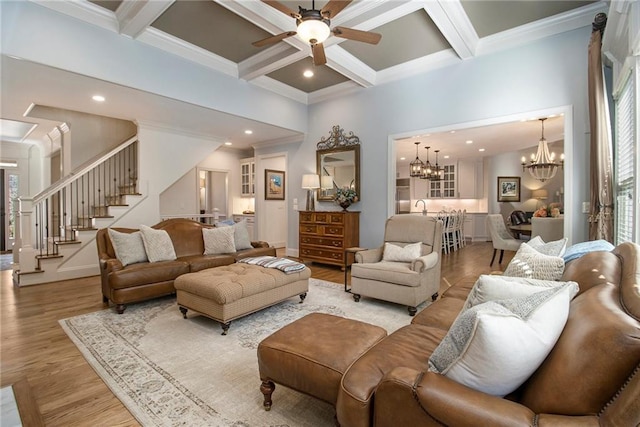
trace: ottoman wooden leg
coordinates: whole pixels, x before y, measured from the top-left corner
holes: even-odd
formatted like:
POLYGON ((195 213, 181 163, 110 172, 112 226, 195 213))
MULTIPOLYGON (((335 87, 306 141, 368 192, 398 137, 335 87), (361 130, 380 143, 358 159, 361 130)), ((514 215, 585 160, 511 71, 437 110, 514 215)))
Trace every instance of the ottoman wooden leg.
POLYGON ((230 326, 230 322, 226 322, 228 323, 221 323, 221 328, 222 326, 223 331, 221 335, 227 335, 227 332, 230 326))
POLYGON ((305 299, 307 295, 306 291, 305 293, 303 293, 299 295, 300 299, 300 303, 302 303, 305 299))
POLYGON ((265 410, 268 411, 270 410, 272 405, 272 401, 271 397, 273 392, 275 389, 275 384, 271 381, 265 380, 261 382, 260 390, 264 396, 264 400, 263 405, 265 410))
POLYGON ((179 309, 182 314, 184 319, 187 319, 187 315, 188 309, 184 307, 180 306, 179 309))
POLYGON ((116 310, 118 314, 123 314, 126 308, 125 304, 117 304, 116 306, 116 310))

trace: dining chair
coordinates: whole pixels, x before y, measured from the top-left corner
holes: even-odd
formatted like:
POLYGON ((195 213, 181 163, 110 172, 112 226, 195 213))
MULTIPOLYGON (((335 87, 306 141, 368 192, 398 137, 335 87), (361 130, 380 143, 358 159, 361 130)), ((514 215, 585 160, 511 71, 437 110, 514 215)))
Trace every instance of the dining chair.
POLYGON ((490 266, 493 265, 498 248, 501 252, 500 253, 499 264, 501 264, 505 250, 514 251, 514 252, 518 250, 522 242, 511 235, 507 229, 503 218, 501 214, 489 214, 487 217, 487 226, 490 232, 491 237, 494 250, 490 264, 490 266))

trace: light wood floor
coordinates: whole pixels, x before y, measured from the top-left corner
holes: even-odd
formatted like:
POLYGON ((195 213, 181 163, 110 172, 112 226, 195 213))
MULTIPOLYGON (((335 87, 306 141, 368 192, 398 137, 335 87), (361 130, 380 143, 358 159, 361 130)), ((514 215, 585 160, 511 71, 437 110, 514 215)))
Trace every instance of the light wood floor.
MULTIPOLYGON (((21 288, 13 287, 9 270, 1 272, 0 307, 1 352, 0 386, 19 384, 18 404, 21 411, 26 410, 34 420, 25 425, 38 425, 37 418, 39 413, 47 426, 133 426, 139 425, 123 405, 111 392, 89 365, 58 324, 58 320, 103 309, 99 276, 21 288)), ((443 256, 441 290, 462 280, 474 280, 478 275, 505 268, 514 253, 506 253, 501 267, 496 261, 492 267, 488 266, 492 252, 491 243, 473 243, 458 251, 443 256)), ((345 276, 340 268, 311 264, 312 277, 338 283, 341 287, 345 276)))

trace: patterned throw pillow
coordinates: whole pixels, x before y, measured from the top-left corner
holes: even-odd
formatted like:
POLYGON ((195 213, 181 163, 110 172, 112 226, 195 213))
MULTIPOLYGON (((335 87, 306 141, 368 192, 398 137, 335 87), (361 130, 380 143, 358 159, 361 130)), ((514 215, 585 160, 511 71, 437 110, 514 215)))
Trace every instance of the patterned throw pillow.
POLYGON ((235 250, 250 249, 254 247, 251 244, 251 240, 248 231, 246 218, 233 226, 235 233, 234 231, 235 250))
POLYGON ((497 396, 503 396, 516 390, 540 365, 552 349, 560 335, 567 320, 571 301, 577 290, 575 283, 567 283, 560 286, 532 294, 526 297, 484 302, 461 312, 444 338, 429 358, 429 370, 442 374, 455 381, 477 390, 497 396))
POLYGON ((383 253, 383 261, 404 262, 410 262, 420 257, 421 253, 421 249, 422 243, 420 242, 405 245, 404 247, 391 243, 385 242, 383 253))
POLYGON ((176 260, 176 254, 170 237, 165 230, 157 230, 142 224, 140 228, 144 245, 149 261, 154 262, 172 260, 176 260))
POLYGON ((556 256, 551 256, 543 254, 534 249, 525 242, 521 244, 517 252, 505 270, 502 276, 522 277, 545 280, 560 280, 564 270, 564 262, 563 258, 556 256))
POLYGON ((539 236, 536 236, 526 243, 529 245, 529 246, 546 255, 562 257, 566 250, 568 238, 564 238, 559 240, 548 242, 545 243, 543 239, 539 236))
POLYGON ((216 228, 204 228, 202 229, 204 244, 204 255, 210 255, 234 253, 236 249, 234 242, 234 227, 220 227, 216 228))
POLYGON ((548 280, 543 280, 515 277, 508 277, 496 275, 481 275, 475 283, 468 296, 463 307, 467 309, 486 302, 504 299, 519 298, 525 297, 537 292, 539 292, 565 285, 568 283, 575 285, 577 290, 580 286, 575 282, 564 282, 548 280))
POLYGON ((132 233, 122 233, 108 228, 108 233, 115 251, 116 258, 125 266, 131 264, 143 262, 147 262, 148 260, 141 234, 139 231, 132 233))

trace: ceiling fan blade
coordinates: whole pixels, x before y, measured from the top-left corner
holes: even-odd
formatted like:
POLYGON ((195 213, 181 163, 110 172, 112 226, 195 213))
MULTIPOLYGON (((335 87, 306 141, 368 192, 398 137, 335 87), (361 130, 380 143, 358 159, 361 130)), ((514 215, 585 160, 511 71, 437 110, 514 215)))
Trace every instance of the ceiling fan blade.
POLYGON ((253 46, 258 47, 267 46, 265 45, 273 44, 282 40, 288 37, 289 37, 293 36, 297 34, 295 31, 291 31, 287 32, 272 36, 266 38, 252 43, 253 46))
POLYGON ((318 66, 320 65, 324 65, 326 62, 326 58, 324 48, 322 43, 317 43, 313 45, 312 44, 313 59, 314 65, 318 66))
POLYGON ((382 35, 378 33, 363 31, 342 27, 335 27, 332 31, 334 35, 351 40, 363 42, 371 44, 378 44, 382 37, 382 35))
POLYGON ((288 7, 277 1, 271 0, 263 0, 261 1, 272 7, 285 14, 294 18, 299 19, 300 17, 299 13, 296 12, 288 8, 288 7))
POLYGON ((350 4, 352 0, 331 0, 322 8, 321 12, 322 16, 329 19, 333 19, 337 14, 350 4))

